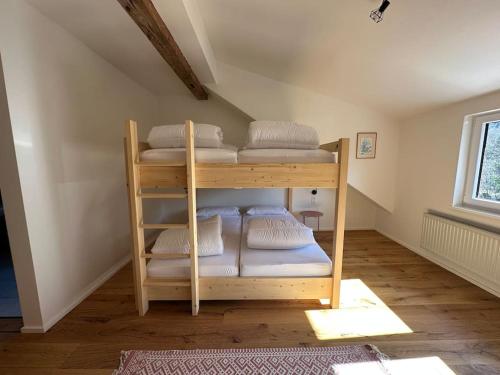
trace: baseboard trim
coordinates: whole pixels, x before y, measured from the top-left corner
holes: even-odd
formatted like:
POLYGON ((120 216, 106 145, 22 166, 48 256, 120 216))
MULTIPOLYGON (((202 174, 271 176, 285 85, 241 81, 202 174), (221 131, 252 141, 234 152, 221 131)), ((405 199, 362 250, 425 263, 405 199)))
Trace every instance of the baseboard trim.
POLYGON ((461 277, 475 285, 500 298, 500 287, 495 283, 481 277, 474 272, 463 267, 448 259, 439 256, 419 247, 413 246, 380 229, 376 229, 378 232, 399 244, 445 269, 461 277))
POLYGON ((45 333, 86 298, 101 286, 122 268, 131 260, 130 254, 124 257, 111 267, 79 293, 79 295, 69 304, 59 312, 43 323, 43 326, 25 326, 21 328, 21 333, 45 333))
POLYGON ((22 332, 20 333, 45 333, 43 326, 23 326, 20 331, 22 332))

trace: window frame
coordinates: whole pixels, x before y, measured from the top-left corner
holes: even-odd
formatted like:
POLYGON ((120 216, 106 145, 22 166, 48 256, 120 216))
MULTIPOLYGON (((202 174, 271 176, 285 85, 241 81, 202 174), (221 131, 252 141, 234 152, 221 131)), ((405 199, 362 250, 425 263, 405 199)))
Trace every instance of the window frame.
POLYGON ((500 111, 496 111, 491 113, 475 116, 472 120, 472 129, 469 147, 469 152, 467 168, 465 182, 463 200, 463 206, 468 208, 477 209, 494 213, 500 214, 500 202, 483 199, 475 197, 478 187, 485 140, 485 124, 500 121, 500 111))

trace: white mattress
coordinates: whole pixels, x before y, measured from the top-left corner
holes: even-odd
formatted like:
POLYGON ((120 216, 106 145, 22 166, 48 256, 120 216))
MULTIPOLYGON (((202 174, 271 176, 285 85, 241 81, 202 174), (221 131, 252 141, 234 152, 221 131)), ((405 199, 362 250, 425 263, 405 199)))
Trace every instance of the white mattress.
POLYGON ((307 150, 301 149, 245 149, 238 152, 238 162, 241 163, 334 163, 336 159, 334 154, 322 149, 307 150))
MULTIPOLYGON (((222 255, 198 257, 199 267, 199 275, 203 277, 230 277, 239 275, 239 257, 241 229, 241 216, 234 216, 232 217, 222 217, 222 227, 224 247, 224 251, 222 255)), ((158 259, 152 259, 147 265, 147 273, 149 277, 178 277, 189 278, 191 270, 189 257, 184 259, 172 259, 168 260, 158 259)))
MULTIPOLYGON (((221 148, 195 148, 195 159, 198 162, 213 163, 237 163, 237 149, 234 147, 229 145, 225 145, 221 148)), ((180 162, 184 162, 186 159, 186 152, 185 148, 160 148, 158 149, 151 149, 143 151, 140 156, 142 161, 157 161, 180 162)))
MULTIPOLYGON (((248 248, 246 243, 247 223, 250 218, 257 217, 244 215, 243 220, 243 228, 241 241, 240 260, 240 276, 265 277, 318 277, 331 275, 332 263, 330 259, 320 246, 316 243, 299 249, 287 250, 260 250, 248 248)), ((287 215, 293 216, 289 212, 287 215)))

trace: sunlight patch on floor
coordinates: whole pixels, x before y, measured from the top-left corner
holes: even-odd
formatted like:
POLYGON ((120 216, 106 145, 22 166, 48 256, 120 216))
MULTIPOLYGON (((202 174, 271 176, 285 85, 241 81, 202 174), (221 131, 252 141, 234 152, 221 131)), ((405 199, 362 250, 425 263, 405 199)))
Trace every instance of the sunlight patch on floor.
POLYGON ((391 360, 384 362, 384 363, 390 374, 399 375, 419 375, 423 374, 428 375, 453 375, 456 373, 450 369, 442 359, 436 356, 431 357, 411 358, 405 359, 391 360))
POLYGON ((388 375, 387 371, 381 363, 374 361, 369 362, 363 362, 353 363, 337 364, 332 366, 335 374, 338 375, 388 375))
POLYGON ((309 310, 305 311, 308 320, 314 331, 317 338, 323 340, 399 334, 404 334, 413 332, 398 316, 359 279, 354 279, 350 280, 343 280, 341 284, 341 304, 340 309, 333 310, 329 309, 309 310))
POLYGON ((339 375, 364 375, 368 374, 373 375, 385 375, 389 374, 394 375, 454 375, 455 373, 438 357, 425 357, 404 359, 392 360, 383 360, 382 364, 374 361, 372 362, 348 363, 344 364, 334 365, 335 373, 339 375))

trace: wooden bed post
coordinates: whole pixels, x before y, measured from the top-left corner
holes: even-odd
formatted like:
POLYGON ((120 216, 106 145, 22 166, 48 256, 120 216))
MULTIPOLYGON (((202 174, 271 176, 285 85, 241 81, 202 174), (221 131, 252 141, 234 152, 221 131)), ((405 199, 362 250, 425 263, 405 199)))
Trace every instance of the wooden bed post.
POLYGON ((142 201, 139 195, 139 172, 137 164, 139 155, 137 131, 137 122, 129 120, 125 123, 126 143, 126 153, 127 175, 130 213, 131 232, 133 244, 133 251, 132 255, 136 305, 140 315, 145 315, 149 308, 149 302, 146 287, 143 285, 147 275, 146 268, 146 259, 140 256, 145 252, 144 230, 141 224, 143 220, 143 212, 142 201))
POLYGON ((188 120, 185 124, 186 146, 187 185, 188 191, 188 205, 189 227, 190 254, 191 264, 191 289, 192 311, 192 316, 197 316, 199 309, 199 295, 198 260, 197 224, 196 207, 196 185, 195 166, 194 135, 193 122, 188 120))
POLYGON ((335 225, 333 241, 332 259, 333 263, 332 276, 332 288, 331 307, 335 309, 339 308, 340 302, 340 291, 343 255, 344 239, 346 204, 347 186, 348 163, 349 155, 349 139, 341 138, 338 144, 338 156, 339 170, 338 187, 336 191, 336 200, 334 217, 335 221, 335 225))
POLYGON ((288 188, 287 191, 287 207, 289 211, 293 214, 293 188, 288 188))

